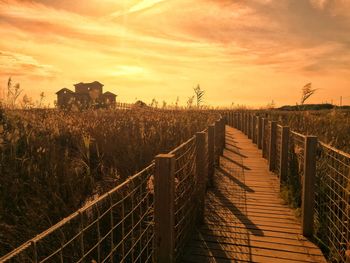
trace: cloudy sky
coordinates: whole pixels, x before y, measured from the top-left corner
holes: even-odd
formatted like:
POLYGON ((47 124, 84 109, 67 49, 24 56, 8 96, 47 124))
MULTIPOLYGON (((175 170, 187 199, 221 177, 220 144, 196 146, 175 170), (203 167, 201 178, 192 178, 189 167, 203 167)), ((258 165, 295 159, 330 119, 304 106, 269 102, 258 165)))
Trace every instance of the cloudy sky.
POLYGON ((12 76, 14 82, 20 82, 26 94, 36 99, 43 90, 47 96, 46 101, 53 103, 56 91, 63 87, 72 88, 73 83, 97 80, 105 84, 105 89, 118 94, 118 100, 132 102, 137 98, 149 102, 154 98, 160 101, 174 102, 178 96, 183 105, 193 93, 193 87, 199 83, 206 92, 206 103, 213 105, 243 104, 248 105, 265 105, 273 99, 277 105, 294 104, 299 100, 301 87, 311 81, 314 87, 320 89, 310 102, 339 101, 340 95, 344 96, 344 102, 350 105, 350 0, 75 0, 0 0, 0 87, 5 89, 8 77, 12 76))

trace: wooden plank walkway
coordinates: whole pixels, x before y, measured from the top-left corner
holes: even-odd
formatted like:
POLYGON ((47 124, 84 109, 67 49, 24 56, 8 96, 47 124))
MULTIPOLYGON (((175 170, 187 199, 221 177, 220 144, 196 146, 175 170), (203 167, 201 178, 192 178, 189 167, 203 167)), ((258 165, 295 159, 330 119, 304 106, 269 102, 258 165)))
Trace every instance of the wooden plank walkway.
POLYGON ((261 156, 261 152, 242 132, 227 126, 226 133, 226 148, 220 161, 221 165, 216 171, 213 187, 207 193, 205 217, 205 222, 195 232, 189 244, 182 262, 282 262, 326 262, 319 248, 302 236, 300 222, 296 219, 292 210, 285 205, 279 195, 279 185, 277 176, 268 171, 267 162, 261 156))

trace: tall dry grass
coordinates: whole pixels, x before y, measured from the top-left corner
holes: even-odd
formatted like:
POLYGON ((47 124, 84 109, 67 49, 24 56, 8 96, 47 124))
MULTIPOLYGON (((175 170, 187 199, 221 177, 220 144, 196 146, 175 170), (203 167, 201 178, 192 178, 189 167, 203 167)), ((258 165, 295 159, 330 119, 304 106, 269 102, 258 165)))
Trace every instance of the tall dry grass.
POLYGON ((208 111, 183 111, 139 110, 135 109, 126 111, 122 110, 102 110, 79 112, 67 112, 52 110, 0 110, 0 255, 4 254, 35 235, 49 227, 61 219, 79 208, 90 199, 120 183, 126 178, 147 165, 158 153, 167 152, 191 136, 197 131, 202 130, 218 116, 208 111))
POLYGON ((269 111, 268 114, 273 120, 277 120, 285 125, 289 125, 292 129, 298 132, 309 135, 316 135, 322 141, 346 152, 350 152, 350 146, 349 142, 350 138, 350 110, 340 110, 334 109, 332 110, 311 111, 299 112, 269 111))

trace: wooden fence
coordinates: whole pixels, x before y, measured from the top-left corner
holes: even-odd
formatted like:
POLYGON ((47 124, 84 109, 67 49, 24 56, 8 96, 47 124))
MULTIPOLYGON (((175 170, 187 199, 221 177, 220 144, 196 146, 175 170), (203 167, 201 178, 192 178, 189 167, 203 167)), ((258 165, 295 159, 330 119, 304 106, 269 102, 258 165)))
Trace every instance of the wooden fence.
POLYGON ((223 117, 201 132, 197 133, 187 141, 169 153, 157 155, 150 165, 124 182, 58 223, 1 258, 0 262, 29 262, 33 263, 56 262, 146 262, 174 262, 180 258, 187 240, 190 236, 195 224, 203 219, 205 189, 210 182, 214 172, 214 166, 218 164, 218 154, 223 152, 225 133, 225 123, 223 117))
POLYGON ((240 111, 224 112, 223 115, 228 119, 228 124, 242 131, 262 150, 262 156, 267 159, 270 170, 279 177, 282 191, 287 191, 292 197, 294 207, 300 207, 303 236, 315 239, 328 256, 330 262, 350 262, 349 254, 350 236, 350 155, 319 141, 316 136, 304 135, 291 130, 286 126, 282 126, 274 121, 269 121, 265 114, 259 114, 259 112, 240 111))

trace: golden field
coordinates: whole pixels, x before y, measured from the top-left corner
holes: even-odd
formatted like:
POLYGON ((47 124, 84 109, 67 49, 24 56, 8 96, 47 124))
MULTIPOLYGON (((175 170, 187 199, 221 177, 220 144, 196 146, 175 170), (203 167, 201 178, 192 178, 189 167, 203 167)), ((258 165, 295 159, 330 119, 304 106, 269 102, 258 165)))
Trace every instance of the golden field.
POLYGON ((133 109, 134 110, 101 110, 78 112, 68 112, 53 110, 1 110, 0 116, 0 255, 4 254, 76 210, 93 198, 113 187, 151 162, 156 154, 168 152, 190 137, 196 132, 204 129, 217 118, 217 114, 210 111, 133 109))

